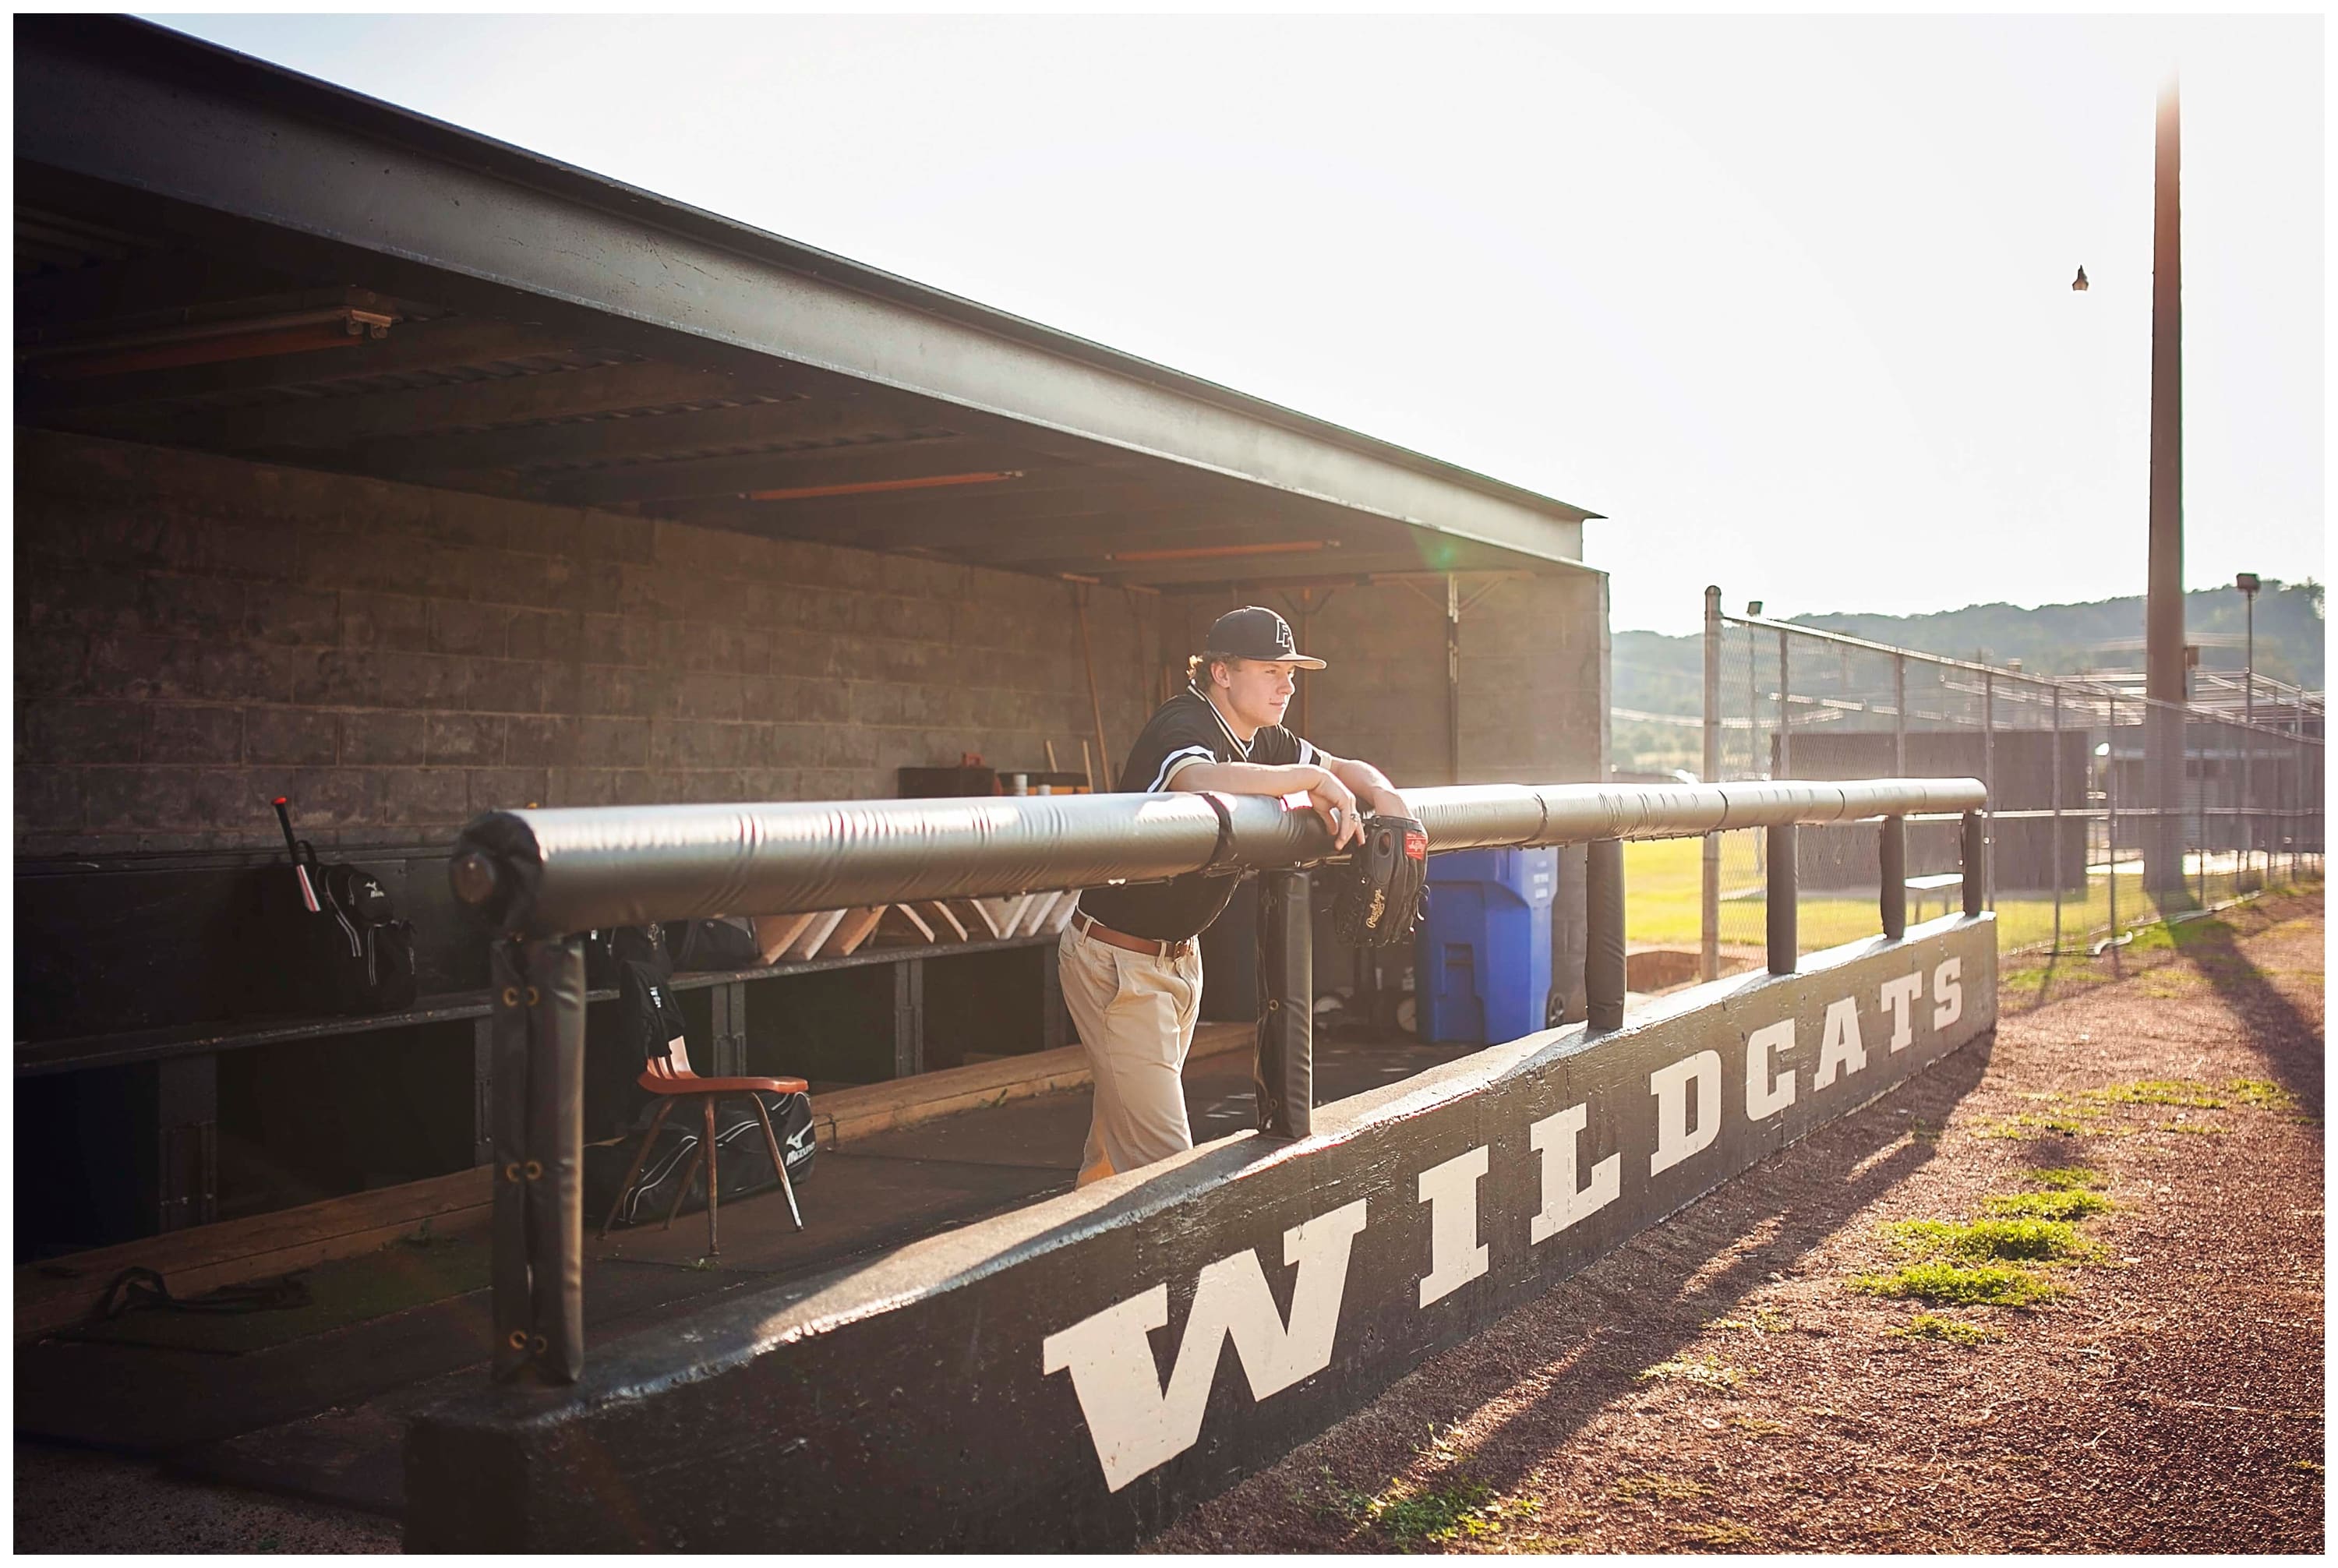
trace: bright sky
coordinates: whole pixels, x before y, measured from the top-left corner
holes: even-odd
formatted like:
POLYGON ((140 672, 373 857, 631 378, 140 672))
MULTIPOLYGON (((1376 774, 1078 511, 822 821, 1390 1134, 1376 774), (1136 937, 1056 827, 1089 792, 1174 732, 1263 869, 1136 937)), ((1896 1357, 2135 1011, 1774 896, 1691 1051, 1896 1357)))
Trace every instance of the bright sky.
POLYGON ((172 25, 480 132, 1591 508, 1586 555, 1611 573, 1614 627, 1691 631, 1707 581, 1777 613, 1931 611, 1996 599, 2028 604, 2141 593, 2146 571, 2154 94, 2175 65, 2185 93, 2186 585, 2323 574, 2323 23, 2318 18, 1633 19, 525 17, 162 17, 172 25))

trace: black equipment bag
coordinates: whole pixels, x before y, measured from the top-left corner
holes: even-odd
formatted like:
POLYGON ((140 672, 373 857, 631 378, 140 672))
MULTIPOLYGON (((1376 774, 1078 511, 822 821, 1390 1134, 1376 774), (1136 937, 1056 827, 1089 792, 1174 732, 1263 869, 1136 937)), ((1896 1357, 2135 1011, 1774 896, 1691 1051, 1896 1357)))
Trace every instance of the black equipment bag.
POLYGON ((677 923, 673 938, 673 966, 676 972, 724 971, 758 966, 762 960, 752 930, 724 919, 696 919, 677 923))
POLYGON ((303 1011, 331 1014, 366 1014, 398 1011, 411 1006, 417 998, 412 923, 398 918, 388 893, 373 876, 347 864, 320 865, 310 842, 294 838, 284 797, 273 801, 292 864, 290 878, 270 871, 262 880, 261 916, 270 938, 260 948, 265 972, 256 979, 264 998, 303 1011))
MULTIPOLYGON (((663 1222, 673 1207, 675 1191, 704 1136, 702 1114, 695 1104, 677 1105, 653 1142, 633 1190, 614 1221, 618 1226, 663 1222)), ((773 1189, 778 1185, 758 1119, 743 1095, 725 1095, 716 1108, 716 1135, 722 1202, 773 1189)), ((607 1214, 653 1111, 645 1108, 624 1135, 614 1142, 594 1144, 584 1149, 585 1213, 595 1222, 607 1214)), ((817 1148, 808 1094, 757 1093, 780 1142, 790 1181, 799 1186, 810 1179, 817 1148)), ((705 1207, 705 1171, 702 1163, 692 1176, 679 1212, 694 1212, 705 1207)))

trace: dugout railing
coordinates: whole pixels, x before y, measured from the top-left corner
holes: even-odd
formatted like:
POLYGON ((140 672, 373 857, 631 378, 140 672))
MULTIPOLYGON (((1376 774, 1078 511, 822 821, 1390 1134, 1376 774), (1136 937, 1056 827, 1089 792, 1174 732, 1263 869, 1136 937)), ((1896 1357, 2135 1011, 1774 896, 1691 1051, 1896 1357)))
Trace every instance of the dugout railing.
MULTIPOLYGON (((465 828, 448 865, 455 897, 491 924, 494 1376, 573 1382, 584 1367, 582 1107, 586 987, 582 931, 734 913, 773 915, 903 899, 1010 895, 1028 888, 1158 880, 1194 871, 1259 871, 1263 887, 1258 1073, 1260 1132, 1282 1139, 1306 1136, 1312 1107, 1310 867, 1336 858, 1317 817, 1267 798, 1175 794, 550 809, 487 813, 465 828)), ((1799 827, 1876 821, 1881 864, 1901 868, 1908 822, 1955 822, 1969 866, 1982 858, 1984 789, 1977 779, 1890 779, 1676 786, 1457 786, 1409 793, 1436 850, 1582 843, 1588 847, 1590 1030, 1621 1027, 1626 993, 1623 841, 1760 828, 1772 845, 1768 967, 1782 975, 1796 969, 1793 838, 1799 827)), ((1874 928, 1895 939, 1906 930, 1906 893, 1886 874, 1874 928)), ((1965 913, 1979 913, 1980 877, 1965 881, 1965 913)))

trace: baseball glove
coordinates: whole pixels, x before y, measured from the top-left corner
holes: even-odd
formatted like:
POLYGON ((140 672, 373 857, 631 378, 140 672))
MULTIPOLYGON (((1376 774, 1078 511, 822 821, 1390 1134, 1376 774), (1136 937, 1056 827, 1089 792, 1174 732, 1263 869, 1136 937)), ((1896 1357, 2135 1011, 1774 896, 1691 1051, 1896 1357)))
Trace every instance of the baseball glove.
POLYGON ((1386 946, 1409 938, 1418 923, 1426 879, 1428 844, 1426 832, 1420 821, 1400 817, 1366 816, 1362 839, 1351 849, 1344 880, 1336 887, 1332 906, 1334 930, 1341 942, 1356 946, 1386 946))

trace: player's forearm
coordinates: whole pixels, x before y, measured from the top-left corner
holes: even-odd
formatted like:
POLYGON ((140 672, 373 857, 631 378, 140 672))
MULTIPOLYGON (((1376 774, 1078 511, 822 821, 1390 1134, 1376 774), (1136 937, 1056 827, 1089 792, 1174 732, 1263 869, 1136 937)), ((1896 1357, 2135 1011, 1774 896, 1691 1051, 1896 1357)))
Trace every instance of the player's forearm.
POLYGON ((1375 812, 1391 815, 1410 815, 1410 808, 1400 793, 1381 771, 1368 762, 1351 759, 1327 758, 1324 766, 1351 790, 1364 808, 1375 812))
POLYGON ((1191 791, 1212 790, 1233 794, 1278 796, 1311 790, 1321 782, 1325 769, 1311 764, 1270 765, 1236 762, 1195 762, 1176 771, 1169 785, 1172 789, 1191 791))

